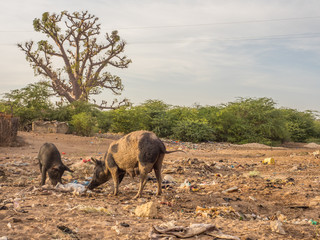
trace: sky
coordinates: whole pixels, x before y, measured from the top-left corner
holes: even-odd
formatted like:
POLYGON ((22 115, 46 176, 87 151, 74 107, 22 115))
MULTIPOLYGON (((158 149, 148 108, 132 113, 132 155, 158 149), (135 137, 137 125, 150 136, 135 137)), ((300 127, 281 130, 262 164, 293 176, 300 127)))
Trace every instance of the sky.
MULTIPOLYGON (((128 98, 134 105, 138 105, 150 99, 161 100, 168 104, 182 106, 193 106, 194 104, 215 106, 235 101, 239 98, 258 98, 265 97, 273 99, 279 107, 292 108, 301 111, 320 111, 320 1, 316 0, 180 0, 112 0, 53 0, 13 0, 2 1, 0 11, 0 94, 15 89, 20 89, 43 78, 34 76, 33 70, 16 44, 45 37, 34 31, 32 24, 34 18, 41 18, 42 12, 59 13, 65 10, 71 12, 87 10, 99 18, 102 33, 118 30, 120 37, 127 42, 125 53, 132 61, 127 69, 118 69, 110 67, 108 71, 121 77, 125 88, 119 99, 128 98)), ((110 92, 104 91, 95 100, 110 100, 116 98, 110 92)))

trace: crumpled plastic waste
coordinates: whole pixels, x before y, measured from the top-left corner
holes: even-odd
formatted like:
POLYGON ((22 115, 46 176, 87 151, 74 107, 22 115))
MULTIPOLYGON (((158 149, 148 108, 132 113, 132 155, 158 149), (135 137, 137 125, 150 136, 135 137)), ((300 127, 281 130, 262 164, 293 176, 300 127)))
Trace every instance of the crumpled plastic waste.
POLYGON ((185 181, 178 187, 181 189, 193 192, 196 192, 200 190, 200 189, 197 185, 193 184, 191 184, 186 178, 185 181))
POLYGON ((310 219, 309 222, 310 223, 313 225, 317 225, 320 224, 316 221, 312 219, 310 219))
POLYGON ((264 164, 274 165, 275 163, 275 162, 274 158, 266 158, 261 162, 264 164))
POLYGON ((68 183, 64 185, 60 183, 59 183, 54 187, 57 189, 65 191, 70 192, 82 193, 85 192, 86 188, 84 185, 76 183, 68 183))
POLYGON ((188 189, 190 188, 191 184, 186 178, 185 180, 179 187, 179 188, 188 189))
MULTIPOLYGON (((88 186, 90 182, 88 181, 84 181, 80 183, 83 184, 81 185, 88 186)), ((78 184, 79 183, 78 180, 74 180, 70 183, 74 183, 78 184)))
POLYGON ((162 184, 162 188, 169 189, 167 188, 172 188, 175 184, 176 186, 176 182, 175 180, 172 176, 168 175, 166 175, 163 177, 162 184))
POLYGON ((202 224, 204 223, 196 224, 192 224, 191 223, 189 227, 180 226, 176 226, 174 222, 170 221, 172 222, 165 223, 158 226, 153 226, 152 230, 150 234, 150 239, 153 240, 160 240, 169 239, 170 237, 187 238, 194 237, 202 235, 207 235, 212 236, 219 239, 223 239, 240 240, 240 238, 235 236, 228 235, 221 232, 215 225, 209 224, 202 224))

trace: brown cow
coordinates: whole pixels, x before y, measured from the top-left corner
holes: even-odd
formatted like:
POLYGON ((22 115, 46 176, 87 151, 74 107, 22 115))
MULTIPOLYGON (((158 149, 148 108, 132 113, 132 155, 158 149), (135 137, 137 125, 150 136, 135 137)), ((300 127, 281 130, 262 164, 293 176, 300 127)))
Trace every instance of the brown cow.
POLYGON ((90 190, 106 182, 112 177, 114 184, 114 195, 118 195, 118 186, 127 172, 133 178, 136 174, 140 174, 140 185, 138 193, 134 198, 141 197, 142 192, 147 180, 147 174, 154 170, 157 181, 157 195, 161 195, 161 171, 164 155, 182 150, 170 151, 166 151, 165 145, 163 143, 153 132, 145 131, 135 131, 112 143, 104 157, 104 161, 105 162, 93 159, 95 166, 94 174, 88 188, 90 190))

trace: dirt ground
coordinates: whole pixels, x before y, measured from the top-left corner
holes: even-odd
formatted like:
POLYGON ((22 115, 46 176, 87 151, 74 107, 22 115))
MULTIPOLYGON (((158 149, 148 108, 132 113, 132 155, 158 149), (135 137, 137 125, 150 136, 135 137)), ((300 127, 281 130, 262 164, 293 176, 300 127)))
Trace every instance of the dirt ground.
MULTIPOLYGON (((166 223, 186 227, 196 223, 214 225, 223 233, 247 240, 254 239, 320 239, 320 180, 319 176, 320 164, 319 152, 320 144, 288 144, 283 147, 270 147, 259 144, 234 145, 223 143, 192 144, 165 140, 167 150, 183 149, 186 153, 177 152, 165 156, 162 173, 163 179, 163 194, 155 197, 156 185, 152 172, 141 199, 132 199, 137 192, 139 179, 126 176, 119 188, 120 192, 119 196, 113 196, 113 182, 109 181, 91 192, 83 193, 63 191, 52 187, 47 178, 47 185, 40 187, 40 172, 36 157, 40 147, 45 142, 51 142, 55 144, 62 155, 64 163, 72 169, 74 173, 64 172, 63 183, 77 182, 85 184, 93 174, 93 165, 86 161, 91 157, 102 158, 108 146, 115 138, 81 137, 72 135, 54 134, 43 134, 18 132, 19 139, 25 142, 21 147, 0 147, 0 239, 149 239, 152 228, 166 223), (157 210, 153 218, 139 217, 135 214, 136 207, 154 201, 157 210), (276 164, 263 164, 262 161, 267 158, 273 158, 276 164), (282 223, 282 228, 272 229, 272 223, 282 223)), ((192 239, 217 239, 205 234, 189 238, 192 239)), ((176 239, 168 237, 162 239, 176 239)))

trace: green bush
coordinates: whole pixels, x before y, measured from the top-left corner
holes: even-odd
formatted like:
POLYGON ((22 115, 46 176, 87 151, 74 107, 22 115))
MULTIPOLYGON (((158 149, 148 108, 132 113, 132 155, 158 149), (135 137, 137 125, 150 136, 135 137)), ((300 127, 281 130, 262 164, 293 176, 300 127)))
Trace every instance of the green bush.
POLYGON ((30 84, 23 88, 19 89, 13 90, 9 93, 5 93, 4 98, 0 102, 0 111, 10 113, 15 116, 19 117, 20 128, 24 129, 28 129, 28 126, 31 125, 32 121, 41 119, 44 120, 48 120, 53 110, 53 105, 48 98, 53 94, 49 89, 49 82, 41 81, 37 83, 30 84))
POLYGON ((168 116, 167 112, 170 107, 170 106, 159 100, 148 100, 141 105, 137 107, 135 107, 135 110, 140 114, 136 114, 140 116, 139 120, 141 124, 139 128, 154 132, 160 137, 166 137, 172 134, 172 127, 173 125, 168 116))
POLYGON ((320 140, 320 120, 318 119, 319 120, 315 120, 314 123, 314 136, 312 137, 316 138, 319 138, 320 140))
POLYGON ((59 104, 51 113, 49 117, 52 120, 56 120, 62 122, 68 122, 72 120, 72 116, 74 115, 74 110, 71 106, 73 105, 69 104, 70 105, 59 104))
POLYGON ((90 113, 82 112, 72 116, 72 120, 70 122, 72 129, 76 134, 84 136, 90 136, 93 132, 94 127, 96 123, 96 120, 90 113))
POLYGON ((308 138, 313 137, 316 135, 316 126, 317 128, 316 122, 312 113, 310 112, 300 112, 296 110, 292 109, 282 109, 283 113, 285 117, 288 130, 290 134, 290 139, 295 142, 306 142, 308 138))
POLYGON ((242 143, 257 142, 267 144, 273 144, 278 142, 282 142, 288 139, 289 134, 286 127, 284 118, 279 110, 275 108, 275 104, 272 99, 265 98, 253 99, 252 98, 244 99, 240 98, 238 101, 230 103, 220 108, 220 111, 216 112, 212 117, 211 123, 218 127, 216 132, 218 141, 225 141, 235 143, 242 143))
POLYGON ((240 98, 233 102, 217 106, 204 106, 195 105, 191 107, 170 106, 159 100, 149 100, 138 106, 126 106, 115 110, 103 111, 93 104, 81 101, 77 101, 70 104, 61 102, 54 104, 49 100, 53 93, 48 82, 39 82, 4 94, 4 98, 0 100, 0 111, 12 114, 20 118, 21 129, 29 129, 33 120, 55 120, 69 122, 72 131, 80 135, 88 136, 97 131, 108 132, 118 132, 127 133, 138 130, 147 130, 155 132, 160 137, 170 137, 184 141, 196 142, 207 141, 229 142, 238 144, 255 142, 273 145, 289 140, 297 142, 320 142, 320 122, 318 113, 309 111, 303 112, 292 109, 279 109, 275 107, 275 102, 269 98, 240 98))
POLYGON ((110 131, 112 123, 112 112, 110 111, 101 111, 97 116, 97 126, 100 131, 104 133, 110 131))
POLYGON ((198 142, 213 141, 215 140, 214 131, 209 125, 207 121, 203 120, 185 120, 178 122, 178 123, 173 129, 173 138, 176 139, 183 141, 188 141, 197 143, 198 142))
POLYGON ((110 131, 114 132, 123 133, 130 133, 130 132, 143 129, 141 126, 141 120, 144 116, 138 110, 137 112, 135 108, 129 107, 121 107, 121 108, 114 110, 111 114, 112 118, 112 122, 110 127, 110 131))

